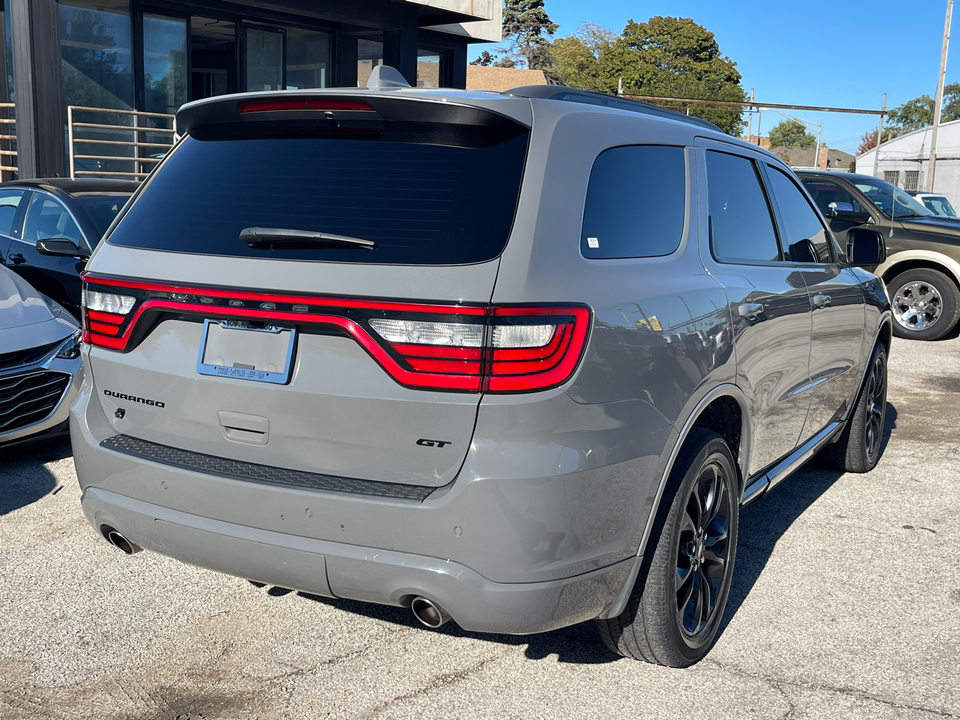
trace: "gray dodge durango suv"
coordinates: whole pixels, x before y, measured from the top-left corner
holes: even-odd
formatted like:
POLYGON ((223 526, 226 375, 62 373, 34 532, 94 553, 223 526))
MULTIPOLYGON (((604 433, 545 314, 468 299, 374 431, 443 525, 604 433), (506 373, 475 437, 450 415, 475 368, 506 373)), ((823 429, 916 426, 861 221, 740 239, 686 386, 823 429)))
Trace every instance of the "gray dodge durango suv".
POLYGON ((695 120, 650 106, 555 86, 491 93, 410 89, 381 67, 368 88, 273 92, 225 96, 188 104, 176 117, 183 138, 138 191, 91 258, 84 279, 85 379, 71 425, 84 514, 100 534, 129 554, 144 549, 252 580, 328 596, 406 607, 429 628, 452 619, 467 630, 526 635, 596 619, 604 642, 618 654, 673 666, 691 665, 706 654, 720 627, 735 562, 739 507, 761 496, 821 449, 844 471, 868 472, 879 459, 884 418, 891 313, 880 280, 855 266, 882 261, 883 240, 868 229, 851 234, 845 258, 805 191, 780 159, 695 120))

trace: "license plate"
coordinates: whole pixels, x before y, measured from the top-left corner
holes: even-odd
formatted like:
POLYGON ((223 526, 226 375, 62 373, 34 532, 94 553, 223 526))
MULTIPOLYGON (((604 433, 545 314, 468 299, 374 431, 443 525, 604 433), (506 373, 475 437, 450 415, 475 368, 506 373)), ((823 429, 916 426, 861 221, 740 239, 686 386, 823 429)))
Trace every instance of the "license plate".
POLYGON ((290 379, 296 333, 295 329, 266 325, 257 327, 243 321, 229 321, 205 320, 197 367, 198 374, 286 385, 290 379))

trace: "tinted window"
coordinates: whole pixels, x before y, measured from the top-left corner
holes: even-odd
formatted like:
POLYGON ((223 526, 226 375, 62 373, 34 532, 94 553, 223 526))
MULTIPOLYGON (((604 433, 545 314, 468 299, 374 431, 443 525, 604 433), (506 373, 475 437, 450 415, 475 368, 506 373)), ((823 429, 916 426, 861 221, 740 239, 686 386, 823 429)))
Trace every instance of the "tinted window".
POLYGON ((80 230, 66 209, 60 202, 49 196, 39 193, 35 193, 29 205, 23 236, 23 240, 33 243, 39 240, 54 238, 65 238, 80 244, 80 230))
POLYGON ((825 216, 829 215, 831 203, 838 202, 849 203, 855 212, 863 211, 860 204, 851 193, 836 183, 825 180, 810 178, 802 178, 801 180, 807 190, 813 198, 816 205, 825 216))
POLYGON ((661 256, 672 253, 679 245, 683 228, 685 204, 685 161, 683 148, 656 146, 631 146, 609 149, 598 157, 592 170, 586 200, 581 240, 581 252, 587 258, 619 258, 661 256))
POLYGON ((111 244, 198 254, 331 261, 407 264, 462 264, 493 259, 504 249, 516 208, 526 149, 526 133, 486 146, 458 147, 387 141, 298 137, 223 139, 186 138, 166 160, 109 238, 111 244), (363 238, 376 242, 376 250, 339 245, 259 245, 252 248, 237 238, 248 227, 296 229, 363 238))
POLYGON ((93 222, 98 232, 98 237, 89 239, 95 245, 120 211, 130 195, 90 194, 74 195, 78 204, 82 207, 93 222))
POLYGON ((784 243, 787 248, 787 259, 796 262, 831 262, 832 258, 830 253, 826 230, 817 214, 799 189, 789 177, 780 170, 768 165, 768 175, 771 185, 771 190, 774 197, 783 223, 782 234, 784 243))
POLYGON ((763 191, 755 164, 750 159, 708 150, 707 159, 711 246, 714 255, 719 261, 770 262, 780 260, 779 247, 769 206, 763 191))
POLYGON ((6 234, 10 234, 19 203, 24 192, 20 190, 6 190, 0 192, 0 233, 6 234))

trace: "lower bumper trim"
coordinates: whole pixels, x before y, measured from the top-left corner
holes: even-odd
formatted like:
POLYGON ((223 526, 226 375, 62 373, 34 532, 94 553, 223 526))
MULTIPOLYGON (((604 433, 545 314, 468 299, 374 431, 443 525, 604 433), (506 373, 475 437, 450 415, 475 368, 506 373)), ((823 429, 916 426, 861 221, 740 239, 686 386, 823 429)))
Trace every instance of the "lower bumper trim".
POLYGON ((103 448, 157 463, 225 478, 313 491, 371 496, 421 502, 434 491, 435 487, 400 484, 343 477, 276 467, 230 459, 176 448, 120 434, 103 440, 100 444, 103 448))

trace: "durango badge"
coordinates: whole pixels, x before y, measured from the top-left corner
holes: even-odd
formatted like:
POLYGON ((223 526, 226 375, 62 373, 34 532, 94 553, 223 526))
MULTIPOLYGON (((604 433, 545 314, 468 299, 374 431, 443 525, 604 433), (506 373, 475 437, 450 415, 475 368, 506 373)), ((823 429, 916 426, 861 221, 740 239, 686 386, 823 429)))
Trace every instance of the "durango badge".
POLYGON ((164 408, 166 403, 133 395, 118 393, 108 389, 104 389, 104 395, 120 400, 125 400, 159 408, 164 408))

